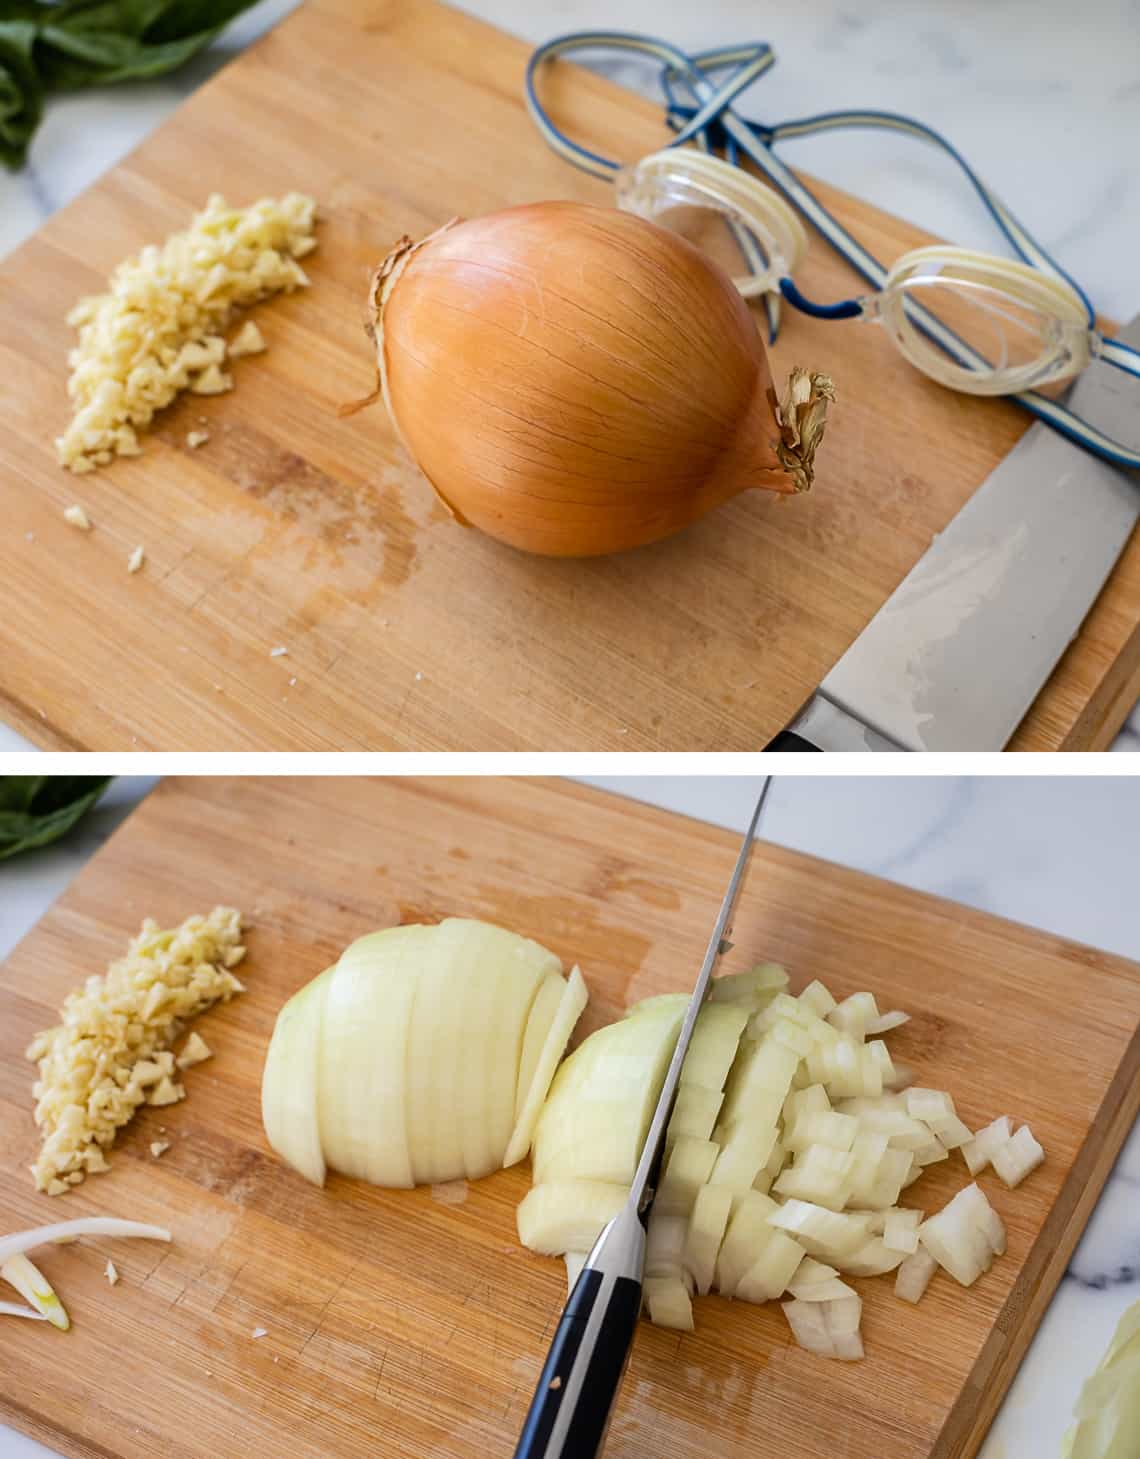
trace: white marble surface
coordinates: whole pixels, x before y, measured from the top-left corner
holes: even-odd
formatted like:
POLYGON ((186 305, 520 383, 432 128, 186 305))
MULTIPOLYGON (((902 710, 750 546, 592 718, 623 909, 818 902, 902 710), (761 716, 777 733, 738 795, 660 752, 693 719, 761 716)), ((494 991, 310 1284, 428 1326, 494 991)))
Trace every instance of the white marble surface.
MULTIPOLYGON (((1100 310, 1125 320, 1140 308, 1135 241, 1140 231, 1140 18, 1137 0, 967 0, 953 7, 942 0, 809 0, 708 0, 684 6, 664 0, 471 0, 463 7, 534 42, 566 30, 607 26, 660 34, 691 49, 764 38, 775 46, 780 62, 739 105, 743 114, 773 120, 846 106, 868 105, 915 114, 951 137, 1030 227, 1087 288, 1100 310)), ((17 177, 0 173, 0 256, 149 133, 187 93, 292 7, 296 0, 262 0, 207 54, 170 79, 55 99, 32 149, 31 166, 17 177)), ((787 159, 960 243, 992 248, 1001 243, 983 211, 948 161, 918 143, 876 133, 806 138, 784 150, 787 159)), ((1140 750, 1140 708, 1115 748, 1140 750)), ((612 73, 630 85, 649 78, 635 64, 621 64, 612 73)), ((0 727, 0 750, 25 743, 0 727)))
MULTIPOLYGON (((770 797, 764 832, 769 839, 1140 960, 1140 927, 1135 916, 1135 872, 1140 824, 1140 778, 868 778, 783 778, 770 797)), ((1129 1140, 981 1455, 983 1459, 1052 1459, 1083 1378, 1096 1363, 1122 1310, 1140 1295, 1140 1126, 1129 1140)), ((67 844, 18 859, 0 871, 0 959, 26 933, 153 782, 123 780, 67 844)), ((757 782, 719 778, 660 777, 595 780, 608 788, 719 824, 743 829, 757 782)), ((0 1427, 0 1459, 42 1459, 50 1451, 0 1427)), ((242 1452, 237 1435, 232 1455, 242 1452)))

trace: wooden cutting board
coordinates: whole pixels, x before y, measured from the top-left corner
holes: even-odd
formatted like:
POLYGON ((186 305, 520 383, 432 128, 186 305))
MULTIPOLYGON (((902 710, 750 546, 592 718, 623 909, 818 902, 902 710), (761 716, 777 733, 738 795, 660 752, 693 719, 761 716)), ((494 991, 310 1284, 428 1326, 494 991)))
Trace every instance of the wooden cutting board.
MULTIPOLYGON (((191 98, 155 135, 0 266, 0 716, 46 747, 106 749, 753 750, 783 726, 1028 423, 1017 407, 946 393, 903 364, 877 329, 790 317, 773 356, 777 377, 799 362, 831 373, 840 393, 812 496, 787 502, 750 492, 674 540, 608 560, 565 563, 526 557, 452 523, 393 439, 381 406, 342 422, 336 408, 369 392, 374 376, 361 324, 366 275, 401 233, 421 235, 449 217, 552 196, 612 202, 611 190, 556 158, 540 141, 521 104, 526 45, 428 0, 312 0, 191 98), (57 467, 51 442, 67 420, 65 311, 127 255, 183 226, 212 190, 239 204, 297 188, 317 196, 324 219, 309 292, 257 311, 270 351, 236 366, 237 390, 221 399, 192 398, 164 413, 141 458, 77 479, 57 467), (80 501, 97 526, 88 537, 63 522, 63 508, 80 501), (196 451, 184 441, 203 416, 211 441, 196 451), (142 543, 146 569, 129 577, 125 560, 142 543)), ((1140 543, 1134 542, 1013 743, 1024 750, 1106 746, 1140 692, 1140 543)), ((601 150, 633 159, 667 139, 658 109, 602 80, 562 65, 544 83, 558 119, 601 150)), ((886 262, 927 238, 915 229, 822 185, 821 197, 886 262)), ((801 282, 814 297, 844 297, 857 285, 848 268, 815 239, 801 282)))
MULTIPOLYGON (((592 1030, 641 996, 690 987, 738 848, 736 835, 569 783, 495 780, 194 780, 162 783, 0 969, 0 1231, 95 1212, 169 1224, 174 1245, 89 1240, 42 1257, 75 1320, 68 1336, 39 1325, 0 1321, 0 1416, 82 1459, 234 1459, 245 1454, 321 1459, 496 1459, 511 1454, 564 1292, 563 1266, 518 1247, 513 1211, 529 1185, 527 1164, 471 1185, 462 1204, 444 1204, 428 1190, 386 1192, 334 1176, 323 1191, 307 1185, 270 1154, 260 1129, 258 1087, 263 1056, 279 1005, 366 929, 451 914, 483 916, 537 938, 583 968, 593 996, 581 1029, 592 1030), (250 922, 244 996, 198 1021, 215 1058, 188 1073, 184 1103, 143 1113, 123 1136, 109 1173, 56 1200, 35 1194, 26 1170, 36 1146, 24 1049, 70 988, 115 956, 146 914, 168 924, 222 900, 241 907, 250 922), (172 1146, 156 1163, 147 1152, 161 1125, 172 1146), (110 1253, 124 1278, 113 1290, 102 1277, 110 1253)), ((988 1174, 981 1183, 1009 1229, 1009 1254, 968 1292, 941 1275, 916 1309, 894 1299, 891 1279, 861 1280, 867 1360, 829 1364, 793 1347, 779 1308, 700 1299, 692 1336, 641 1326, 613 1425, 608 1459, 754 1459, 959 1459, 973 1455, 1057 1282, 1140 1102, 1140 966, 795 853, 760 845, 737 917, 729 971, 771 956, 787 963, 796 989, 817 975, 842 996, 870 983, 884 1007, 904 1006, 914 1017, 890 1042, 926 1083, 951 1089, 971 1126, 1005 1112, 1032 1123, 1048 1162, 1013 1193, 988 1174)), ((968 1179, 955 1156, 913 1186, 910 1203, 934 1210, 968 1179)))

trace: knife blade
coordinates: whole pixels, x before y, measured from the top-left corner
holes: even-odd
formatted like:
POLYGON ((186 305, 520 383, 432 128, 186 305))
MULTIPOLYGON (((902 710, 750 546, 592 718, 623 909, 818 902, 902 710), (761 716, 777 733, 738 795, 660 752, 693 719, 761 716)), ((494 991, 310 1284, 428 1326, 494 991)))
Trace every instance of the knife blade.
POLYGON ((771 776, 765 778, 715 923, 641 1153, 628 1198, 621 1212, 604 1228, 579 1275, 556 1330, 515 1453, 515 1459, 594 1459, 603 1446, 613 1405, 627 1361, 641 1305, 648 1211, 652 1204, 664 1141, 685 1057, 715 966, 730 944, 731 921, 752 852, 757 826, 771 785, 771 776))
MULTIPOLYGON (((939 536, 827 676, 797 717, 765 749, 865 751, 999 750, 1004 747, 1080 627, 1127 542, 1140 513, 1140 475, 1108 464, 1041 423, 1034 423, 939 536)), ((1140 413, 1137 381, 1106 364, 1095 364, 1074 383, 1069 398, 1073 407, 1112 435, 1134 445, 1140 413)), ((1140 346, 1140 315, 1117 336, 1127 343, 1140 346)))

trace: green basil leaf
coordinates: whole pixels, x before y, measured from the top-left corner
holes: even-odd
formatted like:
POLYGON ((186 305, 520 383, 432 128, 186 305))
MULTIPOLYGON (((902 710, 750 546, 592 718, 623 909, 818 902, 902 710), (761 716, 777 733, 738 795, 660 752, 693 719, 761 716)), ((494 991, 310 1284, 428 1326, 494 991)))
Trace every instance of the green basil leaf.
POLYGON ((27 146, 41 120, 45 95, 53 89, 68 89, 159 77, 176 69, 209 45, 231 19, 250 7, 254 0, 58 0, 0 0, 0 161, 13 169, 25 162, 27 146))
POLYGON ((112 777, 82 777, 48 776, 34 777, 0 776, 0 860, 31 849, 48 845, 63 836, 94 806, 110 783, 112 777))
POLYGON ((25 157, 27 146, 42 117, 44 91, 33 57, 37 26, 28 18, 15 16, 0 19, 0 157, 9 168, 21 165, 25 157))

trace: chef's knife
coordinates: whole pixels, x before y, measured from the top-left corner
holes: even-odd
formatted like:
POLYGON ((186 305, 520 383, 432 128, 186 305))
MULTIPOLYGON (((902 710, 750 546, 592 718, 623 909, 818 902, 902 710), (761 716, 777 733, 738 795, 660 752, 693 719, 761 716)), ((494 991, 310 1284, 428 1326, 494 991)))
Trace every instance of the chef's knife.
POLYGON ((666 1129, 671 1115, 684 1059, 716 964, 730 945, 731 920, 749 861, 759 818, 772 781, 770 776, 764 782, 733 871, 677 1041, 625 1206, 601 1233, 576 1282, 554 1336, 515 1453, 515 1459, 594 1459, 603 1446, 612 1407, 627 1361, 641 1305, 647 1219, 655 1192, 666 1129))
MULTIPOLYGON (((1140 511, 1140 474, 1110 465, 1038 422, 1032 427, 939 536, 827 676, 795 720, 767 746, 768 750, 884 751, 999 750, 1006 744, 1077 631, 1127 542, 1140 511)), ((1111 435, 1134 445, 1140 432, 1140 393, 1135 379, 1103 363, 1095 364, 1076 381, 1069 396, 1073 407, 1111 435)), ((1140 346, 1140 316, 1119 332, 1123 341, 1140 346)))

